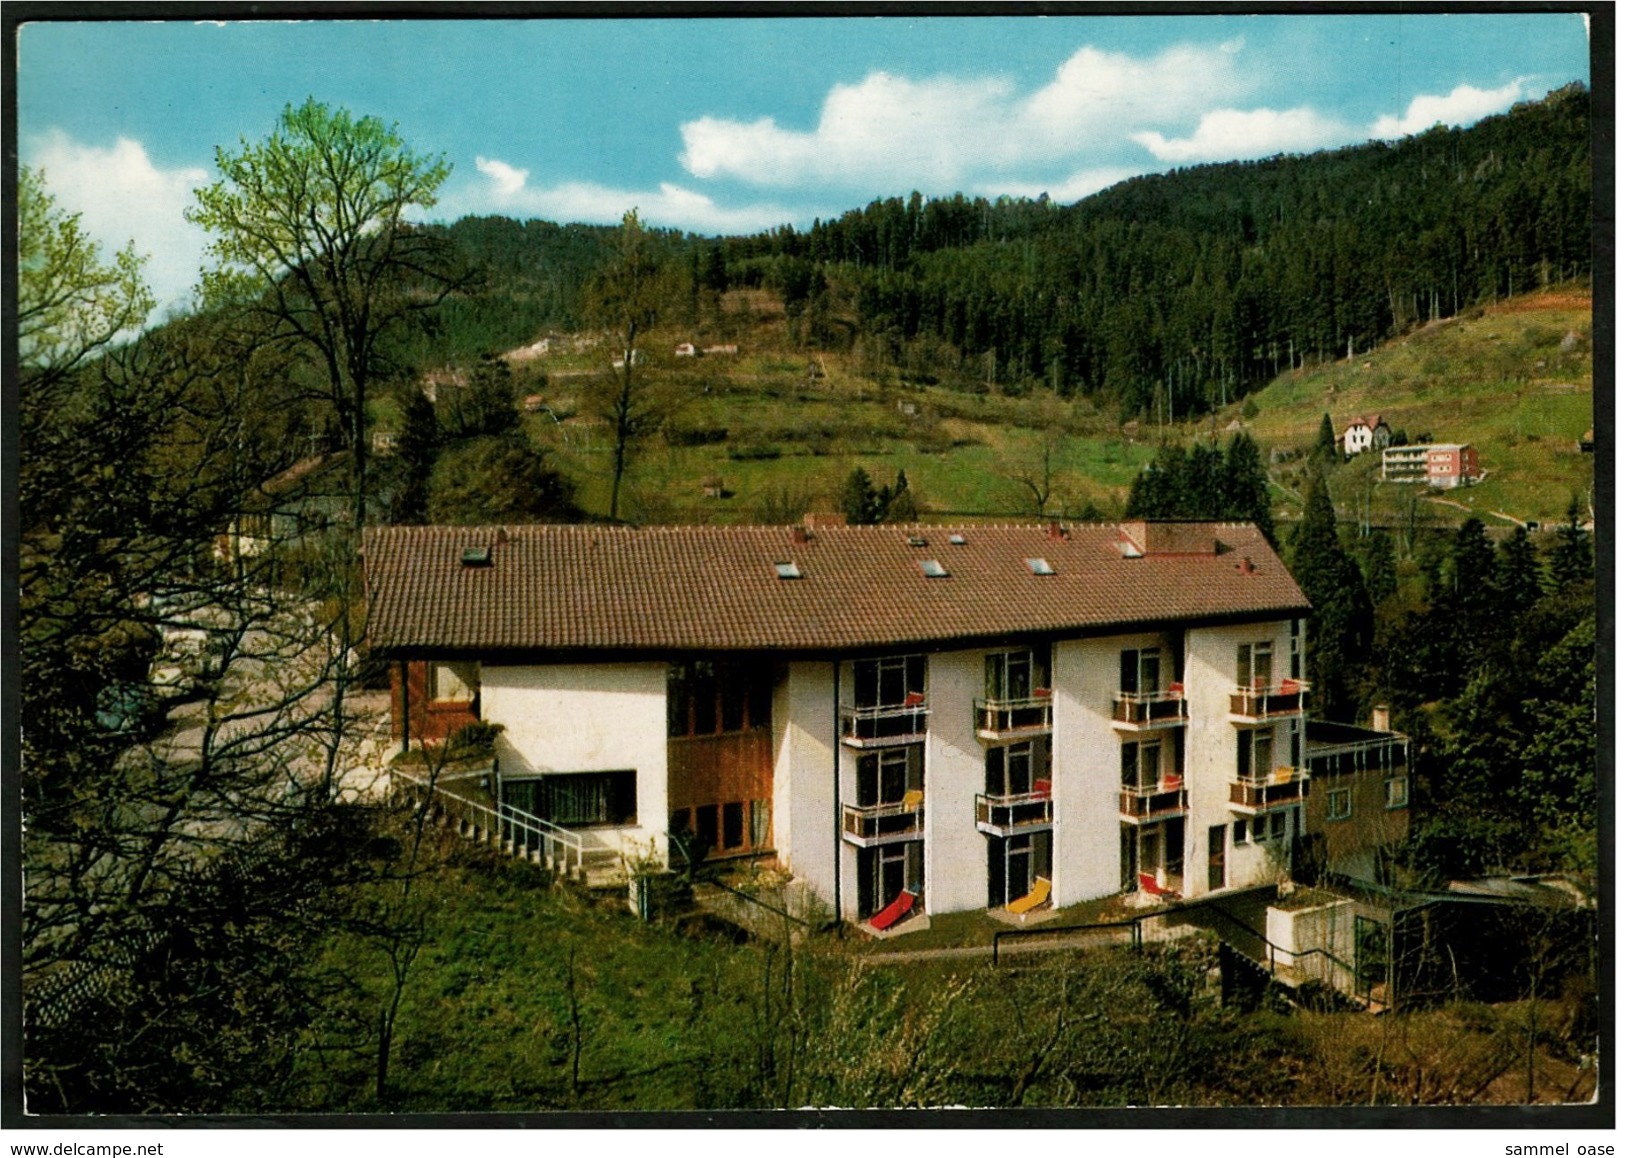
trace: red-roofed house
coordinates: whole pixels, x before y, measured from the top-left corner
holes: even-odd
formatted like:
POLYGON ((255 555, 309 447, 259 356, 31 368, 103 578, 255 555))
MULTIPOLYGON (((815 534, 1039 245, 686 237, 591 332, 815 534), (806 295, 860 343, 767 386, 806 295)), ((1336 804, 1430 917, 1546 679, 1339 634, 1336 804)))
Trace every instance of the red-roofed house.
POLYGON ((1346 426, 1342 437, 1344 453, 1350 456, 1369 450, 1382 450, 1391 443, 1392 432, 1380 414, 1356 417, 1346 426))
POLYGON ((625 855, 668 857, 672 834, 692 834, 715 855, 771 856, 843 918, 1075 903, 1123 891, 1191 896, 1274 881, 1303 827, 1308 784, 1302 673, 1306 600, 1263 536, 1252 525, 1132 523, 1093 526, 401 527, 370 529, 364 542, 372 654, 394 662, 394 733, 404 747, 476 718, 502 724, 494 791, 508 807, 625 855))

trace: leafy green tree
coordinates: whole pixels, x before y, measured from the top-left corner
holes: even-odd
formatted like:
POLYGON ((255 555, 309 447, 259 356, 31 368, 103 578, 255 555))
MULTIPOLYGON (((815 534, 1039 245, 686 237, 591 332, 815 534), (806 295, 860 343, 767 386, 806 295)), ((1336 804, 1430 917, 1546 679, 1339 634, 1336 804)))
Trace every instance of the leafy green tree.
POLYGON ((19 361, 32 389, 41 389, 69 374, 143 322, 155 304, 141 274, 142 261, 131 244, 114 256, 110 264, 104 263, 98 247, 80 227, 79 215, 62 212, 44 187, 44 175, 26 166, 19 168, 17 194, 18 233, 16 318, 19 361))
POLYGON ((1305 512, 1294 543, 1292 572, 1313 606, 1308 626, 1314 645, 1309 654, 1309 675, 1320 710, 1331 719, 1350 719, 1357 707, 1355 671, 1368 659, 1372 632, 1372 606, 1359 567, 1342 547, 1338 538, 1335 512, 1323 475, 1316 474, 1311 482, 1305 512))
POLYGON ((393 465, 394 485, 392 496, 391 521, 397 524, 422 524, 428 521, 428 504, 433 467, 440 444, 440 431, 434 408, 421 389, 413 387, 406 390, 400 405, 403 417, 402 431, 398 437, 393 465))
POLYGON ((1238 432, 1232 438, 1225 451, 1220 490, 1223 503, 1222 518, 1253 522, 1273 545, 1276 541, 1272 508, 1270 500, 1268 471, 1256 442, 1246 432, 1238 432))
POLYGON ((365 521, 367 442, 365 428, 368 389, 385 365, 387 339, 438 305, 461 284, 442 239, 407 222, 408 214, 433 207, 451 166, 443 158, 412 151, 394 126, 309 99, 301 106, 286 105, 271 136, 260 142, 215 150, 220 179, 198 191, 187 218, 214 236, 209 250, 218 265, 204 276, 207 301, 238 306, 282 341, 311 355, 351 459, 355 526, 365 521))
POLYGON ((669 411, 669 401, 656 390, 643 366, 645 354, 636 343, 659 322, 665 305, 668 282, 658 253, 635 209, 624 214, 615 254, 595 277, 589 292, 590 317, 610 331, 616 358, 613 373, 596 384, 591 400, 594 410, 610 424, 613 441, 610 520, 619 518, 621 487, 636 442, 659 427, 669 411))
POLYGON ((482 355, 472 371, 466 388, 450 390, 442 405, 447 414, 446 424, 452 437, 459 438, 500 435, 516 430, 520 423, 513 372, 506 360, 497 355, 487 353, 482 355))
POLYGON ((1309 455, 1310 462, 1323 470, 1341 464, 1342 458, 1335 432, 1329 413, 1323 413, 1322 421, 1319 427, 1309 455))
POLYGON ((1511 535, 1501 543, 1497 550, 1494 583, 1502 613, 1510 617, 1519 616, 1534 606, 1541 596, 1539 559, 1532 539, 1524 525, 1519 525, 1511 535))
POLYGON ((1398 590, 1397 566, 1392 538, 1388 532, 1378 529, 1364 540, 1364 572, 1367 589, 1374 605, 1379 605, 1394 596, 1398 590))
POLYGON ((569 521, 578 515, 568 482, 549 466, 543 453, 518 436, 496 436, 473 439, 441 453, 435 467, 428 508, 431 523, 469 525, 569 521))
POLYGON ((843 486, 839 500, 840 508, 849 525, 866 525, 879 523, 886 509, 867 471, 858 466, 848 477, 843 486))
POLYGON ((1548 556, 1548 571, 1552 587, 1559 588, 1590 582, 1594 579, 1594 562, 1590 537, 1580 524, 1578 497, 1571 497, 1564 523, 1559 527, 1557 543, 1548 556))

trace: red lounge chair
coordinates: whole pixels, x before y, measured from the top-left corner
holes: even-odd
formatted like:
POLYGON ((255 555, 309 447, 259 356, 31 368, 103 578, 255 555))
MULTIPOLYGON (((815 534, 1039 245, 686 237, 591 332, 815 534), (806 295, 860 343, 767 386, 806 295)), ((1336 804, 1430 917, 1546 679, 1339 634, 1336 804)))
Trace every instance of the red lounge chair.
POLYGON ((1284 695, 1291 695, 1296 694, 1301 690, 1301 686, 1298 681, 1288 678, 1281 681, 1281 693, 1284 695))
POLYGON ((909 708, 921 707, 925 701, 925 697, 923 693, 915 692, 906 692, 902 707, 909 708))
POLYGON ((871 927, 878 931, 885 931, 909 912, 917 898, 913 892, 903 890, 895 899, 868 922, 871 927))
POLYGON ((1176 891, 1163 888, 1157 884, 1155 875, 1141 872, 1138 876, 1140 890, 1150 895, 1161 898, 1179 899, 1180 894, 1176 891))
POLYGON ((1033 688, 1033 694, 1035 698, 1050 698, 1052 695, 1052 689, 1045 687, 1033 688))
POLYGON ((1033 782, 1033 793, 1042 797, 1049 797, 1051 793, 1052 785, 1051 781, 1047 779, 1038 779, 1033 782))
POLYGON ((1182 696, 1184 692, 1184 686, 1182 682, 1174 682, 1169 684, 1168 691, 1171 695, 1182 696))

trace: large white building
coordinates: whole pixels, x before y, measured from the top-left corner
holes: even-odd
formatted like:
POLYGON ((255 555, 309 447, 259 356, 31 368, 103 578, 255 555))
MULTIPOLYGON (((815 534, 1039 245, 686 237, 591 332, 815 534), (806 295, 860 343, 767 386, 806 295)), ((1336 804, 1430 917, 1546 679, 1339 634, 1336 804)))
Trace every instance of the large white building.
POLYGON ((846 920, 905 910, 943 913, 1027 903, 1063 906, 1124 891, 1191 896, 1274 881, 1286 872, 1295 837, 1347 819, 1350 803, 1402 811, 1406 795, 1334 792, 1339 817, 1305 816, 1310 799, 1303 674, 1307 600, 1252 525, 1130 522, 1119 525, 910 527, 404 527, 369 530, 364 545, 373 654, 393 661, 395 732, 402 745, 440 737, 475 718, 499 724, 497 792, 507 804, 637 858, 667 858, 679 833, 716 856, 773 857, 846 920))

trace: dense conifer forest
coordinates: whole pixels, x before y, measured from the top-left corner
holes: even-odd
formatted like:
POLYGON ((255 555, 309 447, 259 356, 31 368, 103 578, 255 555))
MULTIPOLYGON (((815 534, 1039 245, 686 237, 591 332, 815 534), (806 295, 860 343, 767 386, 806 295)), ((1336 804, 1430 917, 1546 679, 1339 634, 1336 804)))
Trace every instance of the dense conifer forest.
MULTIPOLYGON (((733 286, 763 286, 781 294, 803 345, 834 348, 870 342, 884 358, 923 379, 968 366, 1007 390, 1046 386, 1063 396, 1087 395, 1113 403, 1124 415, 1186 417, 1232 401, 1288 367, 1364 351, 1422 321, 1453 315, 1468 306, 1589 274, 1591 225, 1590 93, 1577 83, 1465 129, 1438 127, 1414 137, 1315 154, 1204 166, 1132 179, 1067 207, 1040 199, 893 196, 800 231, 788 226, 757 235, 713 240, 655 232, 657 242, 685 273, 684 302, 733 286)), ((613 228, 469 217, 447 228, 449 237, 487 280, 484 293, 445 307, 442 337, 466 355, 520 343, 543 326, 570 328, 582 321, 582 286, 611 247, 613 228)))

